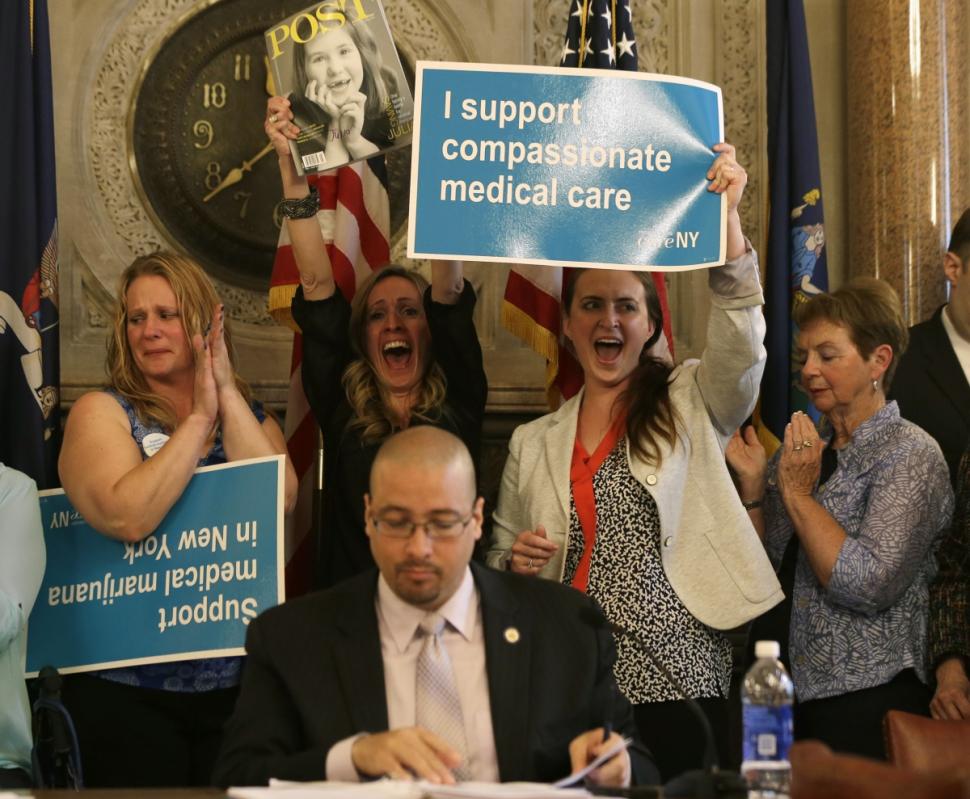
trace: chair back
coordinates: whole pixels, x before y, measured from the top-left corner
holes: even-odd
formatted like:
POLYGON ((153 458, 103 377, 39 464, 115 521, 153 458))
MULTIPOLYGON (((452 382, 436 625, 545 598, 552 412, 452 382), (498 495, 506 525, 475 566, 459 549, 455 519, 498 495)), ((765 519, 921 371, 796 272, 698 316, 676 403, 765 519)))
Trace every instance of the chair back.
POLYGON ((938 720, 898 710, 889 710, 884 719, 884 728, 887 756, 894 765, 916 771, 927 773, 951 772, 970 776, 970 721, 938 720))
POLYGON ((33 706, 33 720, 34 746, 32 752, 33 778, 35 787, 45 789, 68 789, 77 791, 84 787, 80 753, 76 734, 71 716, 61 700, 61 676, 54 667, 46 666, 40 670, 38 678, 39 695, 33 706))
POLYGON ((970 780, 954 775, 934 775, 910 771, 863 757, 833 753, 826 745, 818 741, 800 741, 792 745, 789 754, 792 767, 790 799, 970 799, 970 780))

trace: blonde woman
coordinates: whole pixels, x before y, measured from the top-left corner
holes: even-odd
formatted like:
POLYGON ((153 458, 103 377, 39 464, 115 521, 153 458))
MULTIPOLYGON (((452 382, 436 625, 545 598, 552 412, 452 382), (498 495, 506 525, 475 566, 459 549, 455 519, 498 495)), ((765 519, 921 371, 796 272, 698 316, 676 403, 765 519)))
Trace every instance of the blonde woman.
MULTIPOLYGON (((63 486, 73 504, 89 524, 108 537, 133 542, 149 536, 180 497, 198 466, 287 452, 279 424, 265 414, 235 370, 231 339, 224 323, 224 309, 210 281, 198 265, 181 255, 157 253, 136 259, 122 274, 107 361, 107 389, 86 394, 76 402, 67 421, 59 468, 63 486)), ((88 787, 179 786, 208 784, 223 725, 232 709, 238 689, 241 658, 220 658, 106 670, 68 678, 63 696, 75 720, 88 787)), ((287 510, 295 500, 297 481, 292 465, 287 462, 285 488, 287 510)))
POLYGON ((265 129, 277 152, 284 196, 283 211, 301 283, 292 303, 292 312, 304 335, 303 383, 310 406, 324 436, 325 500, 317 534, 317 586, 326 587, 374 566, 365 530, 363 495, 367 490, 370 468, 380 444, 392 433, 416 424, 433 424, 461 437, 477 461, 487 390, 481 350, 473 320, 476 295, 459 262, 433 262, 431 286, 419 275, 396 265, 373 273, 356 291, 352 305, 338 288, 316 213, 319 204, 305 177, 297 175, 288 144, 298 133, 288 99, 276 96, 268 101, 265 129))

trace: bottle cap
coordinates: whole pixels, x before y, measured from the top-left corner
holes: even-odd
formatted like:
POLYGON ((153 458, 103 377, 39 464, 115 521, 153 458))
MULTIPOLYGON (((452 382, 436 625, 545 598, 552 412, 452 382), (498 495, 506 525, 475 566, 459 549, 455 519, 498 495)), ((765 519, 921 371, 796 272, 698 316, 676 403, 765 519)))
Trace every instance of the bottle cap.
POLYGON ((772 658, 777 659, 780 654, 780 644, 776 641, 768 641, 762 640, 755 643, 755 654, 756 658, 772 658))

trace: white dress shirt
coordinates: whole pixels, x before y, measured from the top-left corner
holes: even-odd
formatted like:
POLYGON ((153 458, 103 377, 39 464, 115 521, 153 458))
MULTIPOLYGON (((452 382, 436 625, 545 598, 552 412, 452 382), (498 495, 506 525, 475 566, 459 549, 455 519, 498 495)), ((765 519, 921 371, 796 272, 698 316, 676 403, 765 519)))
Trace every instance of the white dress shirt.
POLYGON ((949 305, 947 305, 942 314, 942 323, 967 380, 970 382, 970 342, 963 338, 955 328, 952 322, 949 318, 949 305))
MULTIPOLYGON (((499 775, 491 715, 483 630, 479 597, 470 569, 466 567, 465 575, 459 589, 436 611, 449 622, 441 636, 454 669, 468 748, 468 772, 474 781, 497 782, 499 775)), ((411 605, 396 596, 381 575, 375 602, 382 653, 389 730, 415 726, 416 666, 423 641, 415 633, 426 611, 411 605)), ((351 746, 362 734, 379 731, 361 731, 361 733, 338 742, 328 752, 326 766, 327 780, 356 781, 360 779, 351 759, 351 746)))

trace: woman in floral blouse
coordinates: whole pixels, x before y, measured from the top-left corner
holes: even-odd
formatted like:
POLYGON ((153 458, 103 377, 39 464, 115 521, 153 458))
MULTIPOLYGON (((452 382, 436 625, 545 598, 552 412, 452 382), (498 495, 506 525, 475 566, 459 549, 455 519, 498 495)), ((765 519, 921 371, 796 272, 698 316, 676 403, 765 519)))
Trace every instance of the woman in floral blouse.
POLYGON ((773 562, 796 561, 789 643, 792 674, 796 689, 795 738, 818 738, 836 750, 884 758, 881 722, 886 711, 893 708, 929 715, 930 694, 926 667, 929 585, 937 571, 932 551, 938 536, 948 526, 954 502, 947 467, 937 444, 925 431, 900 417, 895 401, 886 402, 885 393, 908 337, 896 292, 884 281, 860 277, 831 294, 818 295, 794 314, 799 330, 796 353, 801 363, 801 385, 825 419, 820 433, 808 415, 796 411, 786 429, 782 445, 770 463, 751 428, 733 438, 727 450, 728 460, 739 476, 742 499, 750 509, 773 562))

